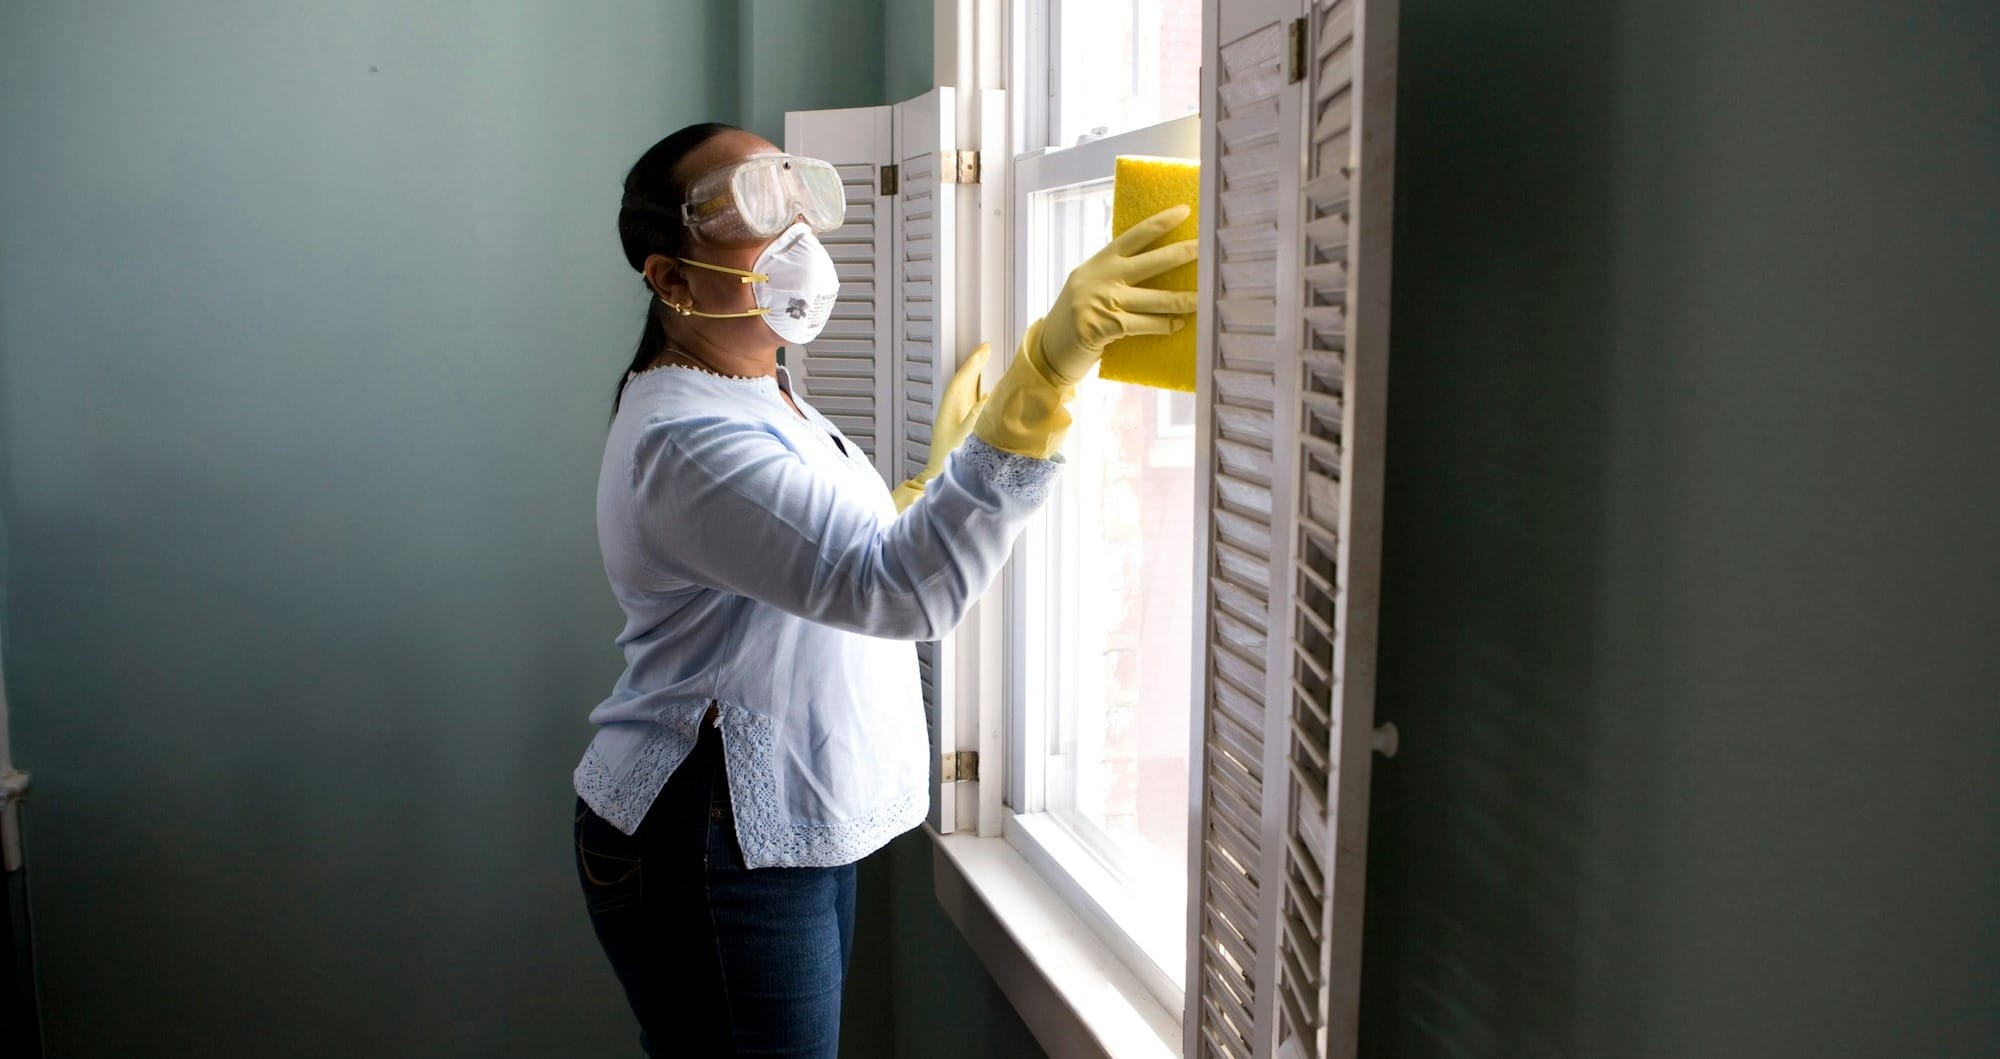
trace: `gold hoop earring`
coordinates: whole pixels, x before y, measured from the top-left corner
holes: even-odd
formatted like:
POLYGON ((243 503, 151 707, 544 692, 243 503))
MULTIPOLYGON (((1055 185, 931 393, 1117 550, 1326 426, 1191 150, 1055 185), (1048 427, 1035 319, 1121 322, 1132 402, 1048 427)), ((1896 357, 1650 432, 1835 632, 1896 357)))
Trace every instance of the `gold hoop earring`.
POLYGON ((685 305, 678 304, 668 299, 665 295, 661 295, 660 300, 667 308, 684 317, 692 315, 692 309, 691 304, 685 305))

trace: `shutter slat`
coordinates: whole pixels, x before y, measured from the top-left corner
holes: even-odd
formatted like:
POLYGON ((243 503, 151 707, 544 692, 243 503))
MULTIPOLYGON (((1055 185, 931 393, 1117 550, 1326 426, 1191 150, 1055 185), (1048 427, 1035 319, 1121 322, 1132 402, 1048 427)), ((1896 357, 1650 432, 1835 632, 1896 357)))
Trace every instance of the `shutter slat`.
POLYGON ((1237 543, 1218 536, 1213 544, 1212 551, 1219 575, 1228 578, 1258 597, 1268 599, 1271 573, 1263 556, 1253 553, 1246 553, 1237 543))
POLYGON ((1257 807, 1251 804, 1233 791, 1230 796, 1213 798, 1210 803, 1218 815, 1217 825, 1225 823, 1247 842, 1254 844, 1256 840, 1257 826, 1255 819, 1257 807))
MULTIPOLYGON (((1220 896, 1218 904, 1206 920, 1215 927, 1203 939, 1204 944, 1212 946, 1214 955, 1218 957, 1217 978, 1227 987, 1220 998, 1239 1018, 1243 1017, 1242 999, 1248 992, 1246 980, 1230 966, 1250 963, 1252 949, 1244 927, 1229 918, 1226 904, 1235 901, 1232 897, 1220 896)), ((1254 922, 1253 917, 1240 922, 1254 922)), ((1211 880, 1219 885, 1221 880, 1211 880)))
POLYGON ((1218 610, 1215 616, 1217 636, 1240 652, 1262 654, 1269 642, 1263 631, 1251 623, 1242 621, 1227 613, 1218 610))
MULTIPOLYGON (((1330 770, 1331 766, 1327 749, 1323 744, 1327 727, 1322 714, 1316 727, 1310 727, 1299 718, 1293 719, 1294 746, 1303 750, 1311 760, 1311 766, 1317 770, 1316 775, 1323 778, 1330 770)), ((1295 684, 1295 693, 1301 696, 1303 703, 1318 698, 1295 684)), ((1323 798, 1323 788, 1313 788, 1316 798, 1323 798)))
POLYGON ((1251 1031, 1252 1024, 1244 1002, 1253 994, 1246 976, 1231 971, 1230 964, 1249 966, 1255 962, 1250 949, 1238 932, 1228 929, 1204 937, 1203 941, 1217 961, 1212 966, 1213 982, 1222 988, 1209 996, 1211 1002, 1219 1004, 1232 1024, 1218 1028, 1233 1038, 1246 1038, 1251 1031))
POLYGON ((1210 910, 1209 920, 1221 928, 1202 940, 1215 947, 1215 954, 1222 959, 1221 965, 1214 968, 1219 979, 1229 988, 1221 999, 1235 1009, 1232 1013, 1239 1018, 1247 1018, 1241 1004, 1250 994, 1247 971, 1254 965, 1254 942, 1248 928, 1255 918, 1228 889, 1236 883, 1229 876, 1215 875, 1207 881, 1215 887, 1220 899, 1218 905, 1210 910), (1231 915, 1241 915, 1241 919, 1232 919, 1231 915))
POLYGON ((1216 500, 1220 500, 1225 508, 1233 508, 1239 512, 1253 512, 1265 522, 1270 522, 1270 488, 1234 478, 1216 478, 1216 500))
POLYGON ((1249 387, 1261 387, 1267 403, 1271 387, 1268 372, 1277 360, 1276 342, 1272 335, 1235 331, 1230 331, 1217 336, 1217 345, 1221 363, 1215 372, 1218 386, 1232 381, 1249 387))
POLYGON ((1262 621, 1265 615, 1265 602, 1244 588, 1225 579, 1215 578, 1210 581, 1216 610, 1242 622, 1249 623, 1262 621))

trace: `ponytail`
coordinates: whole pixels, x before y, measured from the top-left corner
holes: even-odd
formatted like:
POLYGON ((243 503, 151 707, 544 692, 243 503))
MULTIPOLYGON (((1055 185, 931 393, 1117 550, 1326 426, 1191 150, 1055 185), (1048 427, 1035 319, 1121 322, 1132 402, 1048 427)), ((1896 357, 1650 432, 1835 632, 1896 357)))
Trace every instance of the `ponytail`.
POLYGON ((613 413, 614 419, 621 402, 623 390, 634 374, 647 368, 667 346, 667 335, 653 301, 649 299, 645 322, 631 365, 619 378, 614 394, 613 413))
MULTIPOLYGON (((718 123, 702 123, 685 127, 656 142, 633 166, 624 183, 624 195, 617 220, 621 246, 631 267, 643 275, 646 261, 655 254, 678 258, 683 250, 687 229, 680 223, 677 206, 686 196, 685 181, 675 172, 687 154, 718 134, 736 127, 718 123)), ((620 375, 614 393, 613 415, 614 419, 630 374, 646 369, 666 347, 668 338, 659 304, 648 285, 648 306, 645 324, 629 369, 620 375)))

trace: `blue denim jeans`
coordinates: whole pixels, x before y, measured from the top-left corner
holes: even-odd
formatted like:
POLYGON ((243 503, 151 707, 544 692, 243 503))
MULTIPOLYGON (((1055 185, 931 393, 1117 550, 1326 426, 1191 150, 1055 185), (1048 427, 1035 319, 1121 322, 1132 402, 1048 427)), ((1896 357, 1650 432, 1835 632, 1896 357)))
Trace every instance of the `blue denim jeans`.
POLYGON ((837 1056, 842 989, 851 949, 856 867, 747 869, 738 850, 719 730, 704 721, 698 746, 672 776, 635 835, 626 836, 578 801, 575 829, 576 862, 591 922, 641 1027, 640 1046, 652 1057, 776 1056, 830 1058, 837 1056))

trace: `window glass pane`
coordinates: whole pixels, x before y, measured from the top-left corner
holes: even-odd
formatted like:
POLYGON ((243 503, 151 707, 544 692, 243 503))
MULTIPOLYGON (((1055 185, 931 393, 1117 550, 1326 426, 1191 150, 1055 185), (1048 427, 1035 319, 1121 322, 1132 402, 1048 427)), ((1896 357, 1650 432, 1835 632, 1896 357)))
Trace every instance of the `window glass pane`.
POLYGON ((1056 23, 1052 146, 1069 146, 1086 139, 1138 128, 1195 112, 1198 104, 1201 33, 1200 0, 1054 0, 1056 23))
MULTIPOLYGON (((1058 492, 1051 506, 1050 599, 1056 600, 1049 705, 1045 805, 1133 887, 1133 899, 1159 910, 1169 936, 1179 938, 1185 896, 1188 738, 1193 630, 1194 448, 1191 398, 1092 377, 1079 389, 1058 492)), ((1069 270, 1108 241, 1112 186, 1107 180, 1034 195, 1030 233, 1038 244, 1031 284, 1038 305, 1051 304, 1069 270)))

